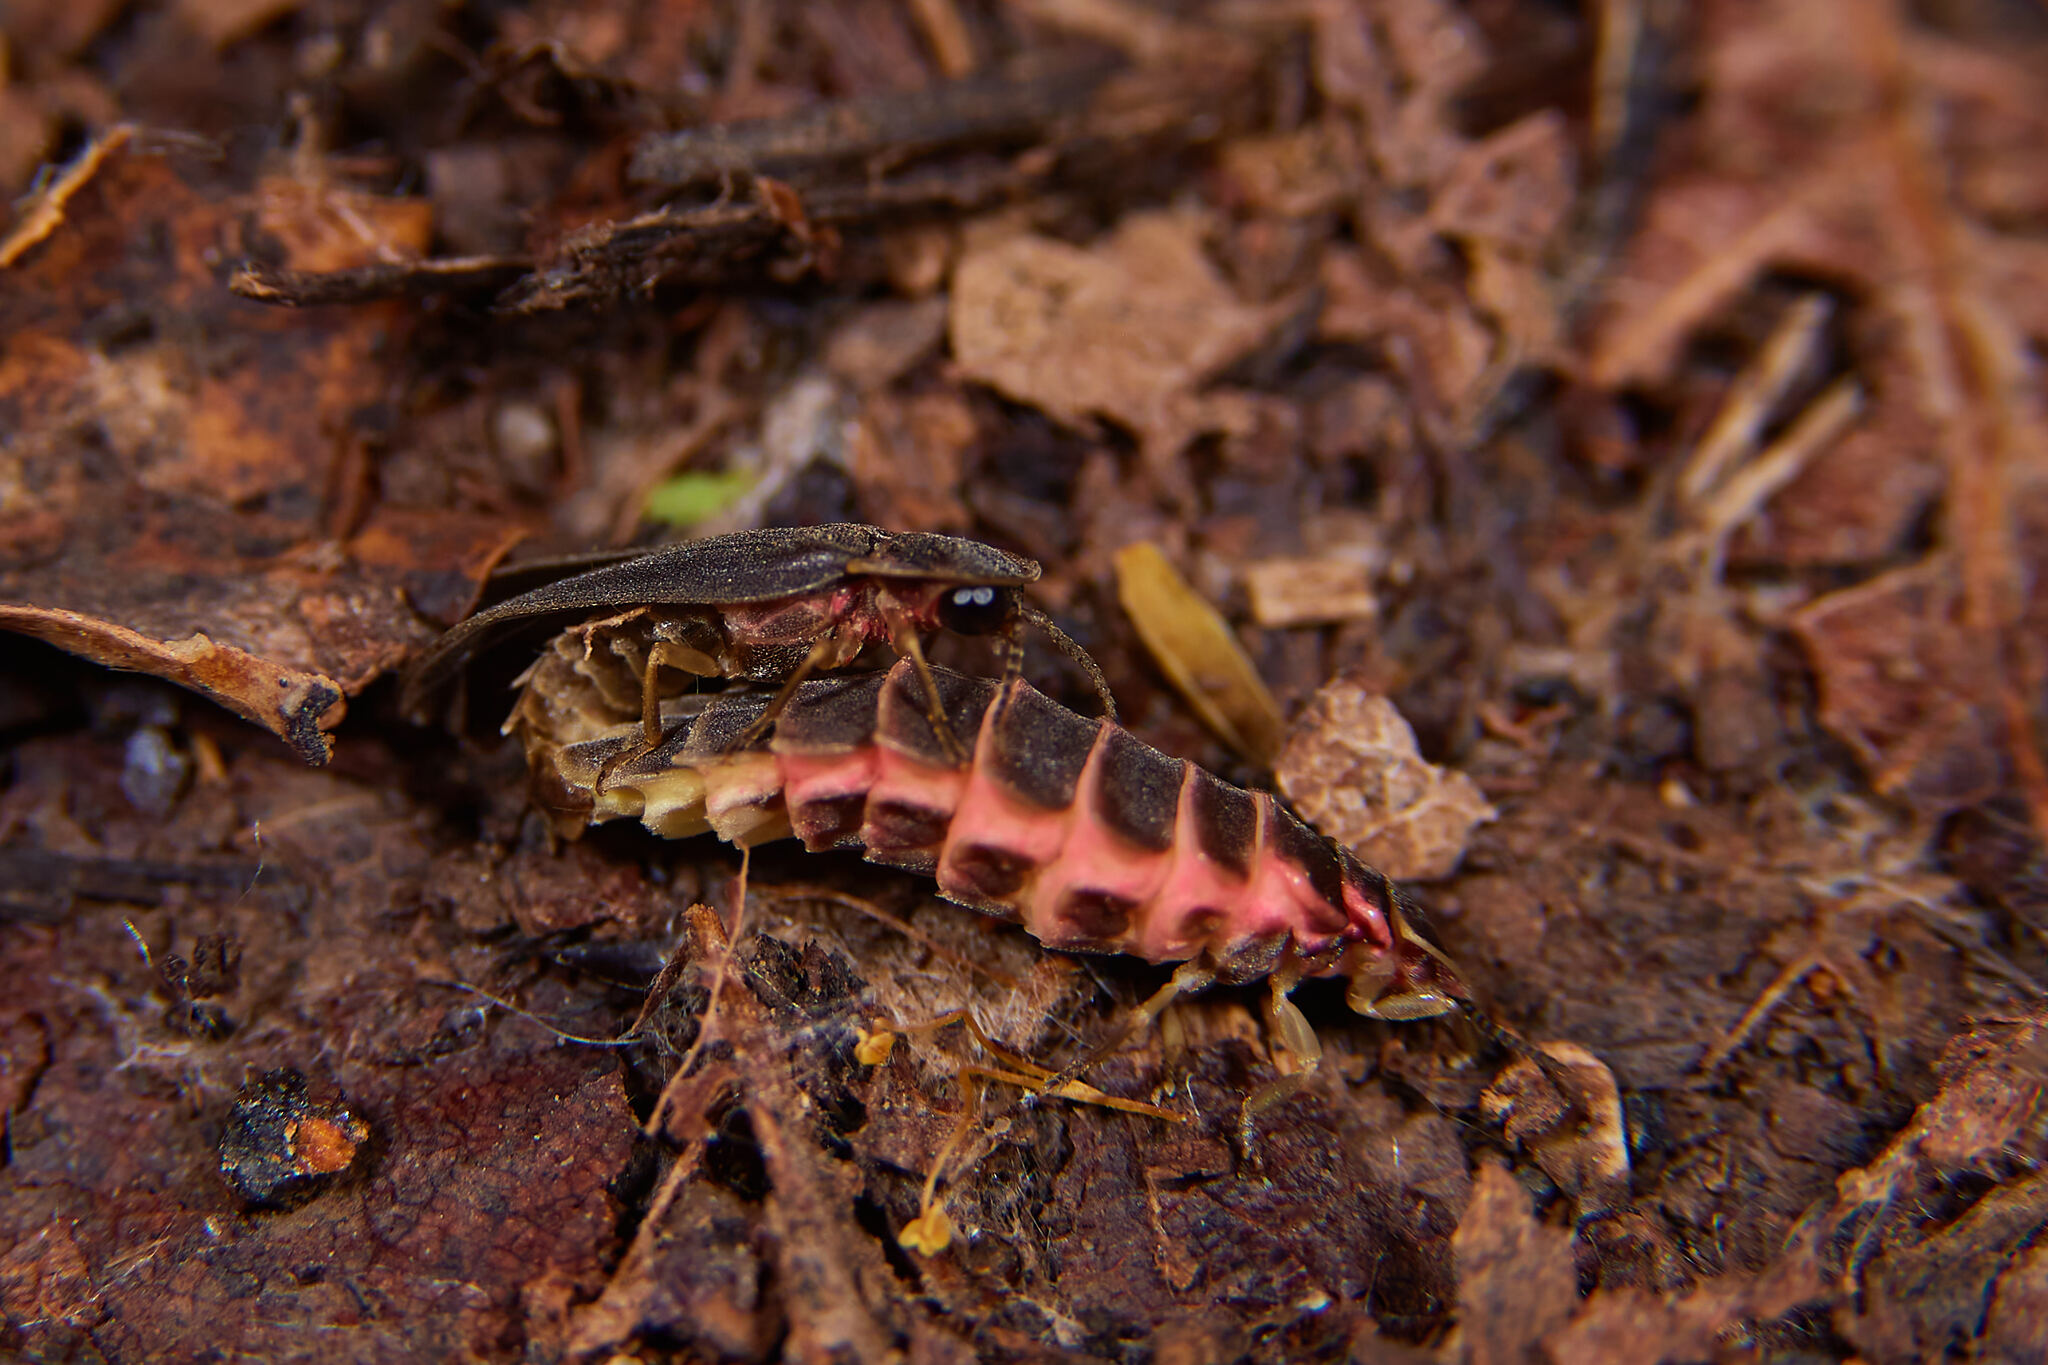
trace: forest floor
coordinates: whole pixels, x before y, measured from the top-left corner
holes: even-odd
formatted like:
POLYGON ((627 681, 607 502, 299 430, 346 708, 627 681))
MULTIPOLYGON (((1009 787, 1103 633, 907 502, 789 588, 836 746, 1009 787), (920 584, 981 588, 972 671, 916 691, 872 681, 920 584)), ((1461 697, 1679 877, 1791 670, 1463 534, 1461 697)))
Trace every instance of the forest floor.
MULTIPOLYGON (((2018 3, 1335 0, 835 0, 462 6, 424 0, 14 0, 0 67, 0 463, 0 1353, 34 1360, 1349 1361, 1465 1365, 2048 1360, 2048 595, 2048 445, 2039 362, 2048 324, 2048 11, 2018 3), (1046 951, 1019 929, 940 900, 930 880, 780 843, 753 853, 611 825, 564 843, 530 805, 523 757, 495 735, 518 656, 475 660, 464 726, 402 716, 396 675, 522 558, 828 520, 973 536, 1044 564, 1033 598, 1098 660, 1134 734, 1244 786, 1272 787, 1404 882, 1492 1024, 1361 1019, 1326 982, 1297 992, 1325 1051, 1311 1082, 1237 1140, 1238 1107, 1277 1067, 1256 987, 1182 1000, 1087 1079, 1158 1114, 1028 1093, 985 1073, 1076 1059, 1166 978, 1163 966, 1046 951), (1123 606, 1143 544, 1224 617, 1291 729, 1223 738, 1123 606), (1356 717, 1376 697, 1413 727, 1416 804, 1359 810, 1374 760, 1356 717), (879 1031, 963 1010, 977 1025, 907 1034, 878 1058, 879 1031), (1454 789, 1467 819, 1434 826, 1416 812, 1454 789)), ((1082 671, 1034 642, 1025 674, 1074 710, 1095 714, 1082 671)), ((987 649, 950 640, 944 662, 989 673, 987 649)))

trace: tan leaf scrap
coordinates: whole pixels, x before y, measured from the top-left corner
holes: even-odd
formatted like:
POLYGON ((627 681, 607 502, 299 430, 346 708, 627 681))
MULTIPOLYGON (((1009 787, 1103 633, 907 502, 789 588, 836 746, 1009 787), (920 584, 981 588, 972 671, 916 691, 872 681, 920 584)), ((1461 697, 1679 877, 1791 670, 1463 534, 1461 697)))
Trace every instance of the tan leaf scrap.
POLYGON ((1443 878, 1455 871, 1476 825, 1498 816, 1469 777, 1422 760, 1411 727, 1388 699, 1346 676, 1323 686, 1295 725, 1275 767, 1279 788, 1312 823, 1397 880, 1443 878))

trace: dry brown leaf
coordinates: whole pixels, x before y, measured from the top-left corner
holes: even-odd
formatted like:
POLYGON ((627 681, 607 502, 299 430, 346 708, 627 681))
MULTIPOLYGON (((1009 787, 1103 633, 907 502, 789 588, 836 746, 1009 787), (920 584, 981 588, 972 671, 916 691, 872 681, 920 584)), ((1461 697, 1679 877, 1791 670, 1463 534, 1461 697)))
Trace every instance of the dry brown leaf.
POLYGON ((1556 110, 1545 110, 1528 116, 1464 148, 1443 177, 1427 214, 1435 229, 1463 241, 1483 243, 1525 258, 1541 255, 1565 223, 1575 201, 1575 168, 1569 124, 1556 110))
POLYGON ((1986 684, 1998 675, 1988 641, 1963 623, 1959 590, 1950 565, 1938 561, 1905 568, 1819 599, 1793 616, 1792 627, 1806 650, 1819 682, 1821 723, 1853 749, 1868 766, 1874 788, 1929 813, 1945 813, 1989 797, 2002 781, 2001 727, 1985 695, 1986 684))
POLYGON ((1472 1198, 1453 1238, 1458 1267, 1460 1320, 1457 1338, 1465 1365, 1527 1365, 1541 1340, 1568 1321, 1577 1301, 1577 1278, 1569 1231, 1540 1223, 1534 1216, 1529 1195, 1507 1170, 1491 1161, 1481 1165, 1474 1179, 1472 1198))
POLYGON ((221 290, 217 264, 252 227, 291 264, 332 267, 423 247, 429 228, 423 205, 274 177, 244 194, 223 194, 200 170, 127 152, 106 155, 45 236, 24 249, 0 295, 0 402, 12 426, 0 458, 0 623, 103 662, 154 673, 194 688, 284 737, 305 760, 320 762, 341 703, 432 633, 420 613, 459 614, 481 573, 522 532, 504 519, 445 509, 366 508, 370 429, 386 391, 394 311, 386 305, 341 314, 254 310, 221 290), (131 331, 109 334, 109 316, 131 331))
POLYGON ((1249 207, 1284 218, 1301 218, 1338 208, 1346 198, 1357 192, 1360 170, 1357 137, 1349 123, 1336 119, 1327 119, 1284 134, 1234 140, 1221 151, 1220 168, 1249 207))
POLYGON ((1595 1294, 1565 1328, 1548 1336, 1545 1343, 1548 1359, 1599 1365, 1632 1365, 1646 1361, 1716 1359, 1727 1333, 1745 1322, 1770 1321, 1820 1294, 1822 1284, 1811 1254, 1794 1250, 1761 1274, 1728 1273, 1687 1294, 1658 1294, 1632 1288, 1608 1290, 1595 1294))
MULTIPOLYGON (((1981 1026, 1950 1045, 1941 1087, 1875 1161, 1838 1177, 1835 1200, 1811 1220, 1808 1240, 1825 1246, 1856 1224, 1845 1271, 1861 1292, 1837 1311, 1836 1327, 1873 1359, 1928 1358, 1978 1338, 2004 1343, 2040 1340, 2040 1322, 2026 1318, 2023 1306, 2041 1297, 2040 1258, 2015 1255, 2048 1225, 2048 1182, 2037 1172, 1995 1185, 1957 1216, 1935 1210, 1960 1177, 1998 1176, 2015 1168, 2038 1167, 2043 1155, 2044 1069, 2048 1028, 2040 1015, 2007 1024, 1981 1026)), ((2024 1361, 2032 1356, 1985 1351, 1973 1358, 2024 1361)))
POLYGON ((299 9, 304 0, 178 0, 173 7, 183 21, 195 30, 214 48, 224 48, 299 9))
POLYGON ((1087 249, 1027 233, 970 248, 955 270, 949 319, 951 345, 961 372, 1070 425, 1083 426, 1094 416, 1111 418, 1170 455, 1198 427, 1196 389, 1258 345, 1291 313, 1291 301, 1259 308, 1241 303, 1204 254, 1205 222, 1199 215, 1165 211, 1132 215, 1107 240, 1087 249))
POLYGON ((1497 815, 1468 776, 1422 760, 1411 728, 1390 701, 1355 678, 1342 677, 1322 688, 1295 724, 1275 768, 1279 788, 1313 824, 1397 880, 1442 878, 1455 871, 1476 825, 1497 815))
POLYGON ((906 301, 885 301, 871 304, 852 315, 834 333, 825 347, 825 367, 863 393, 892 383, 938 345, 946 329, 946 307, 942 300, 928 298, 906 301))
POLYGON ((1461 414, 1489 390, 1484 383, 1497 345, 1492 331, 1473 314, 1462 293, 1439 288, 1425 292, 1379 277, 1360 252, 1336 248, 1324 254, 1320 280, 1326 299, 1318 323, 1318 335, 1331 341, 1370 345, 1384 350, 1413 386, 1426 386, 1446 417, 1461 414))

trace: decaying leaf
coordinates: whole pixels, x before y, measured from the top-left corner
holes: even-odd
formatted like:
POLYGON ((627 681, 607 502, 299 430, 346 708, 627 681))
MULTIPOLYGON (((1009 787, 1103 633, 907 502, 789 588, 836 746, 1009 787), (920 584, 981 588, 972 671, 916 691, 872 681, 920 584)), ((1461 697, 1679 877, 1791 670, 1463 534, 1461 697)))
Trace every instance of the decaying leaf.
POLYGON ((2039 1259, 2021 1253, 2048 1227, 2048 1184, 2036 1169, 2048 1152, 2043 1060, 2048 1056, 2048 1022, 2037 1012, 2030 1018, 1980 1026, 1953 1043, 1942 1065, 1943 1085, 1873 1162, 1839 1176, 1832 1203, 1815 1211, 1804 1232, 1807 1243, 1841 1253, 1844 1284, 1860 1291, 1836 1309, 1836 1329, 1874 1360, 1929 1358, 1980 1343, 1978 1360, 2026 1360, 2033 1352, 1998 1353, 2012 1344, 2039 1343, 2041 1325, 2021 1306, 2038 1300, 2041 1281, 2039 1259), (1976 1198, 1977 1180, 2022 1170, 2032 1173, 1994 1183, 1976 1198))
POLYGON ((1390 701, 1355 678, 1341 677, 1320 690, 1294 726, 1275 766, 1280 789, 1312 823, 1397 880, 1449 877, 1462 858, 1474 826, 1498 814, 1467 775, 1422 760, 1411 728, 1390 701))
POLYGON ((1550 1041, 1536 1045, 1551 1062, 1547 1068, 1532 1057, 1517 1058, 1481 1093, 1480 1110, 1503 1125, 1504 1136, 1530 1152, 1544 1172, 1562 1189, 1579 1200, 1581 1213, 1610 1208, 1625 1200, 1628 1191, 1629 1161, 1620 1094, 1612 1072, 1588 1050, 1572 1042, 1550 1041))
POLYGON ((1524 1365, 1547 1334, 1566 1323, 1577 1303, 1577 1285, 1569 1231, 1537 1221, 1528 1194, 1508 1171, 1494 1163, 1482 1164, 1474 1177, 1473 1195, 1455 1235, 1462 1326, 1458 1335, 1462 1351, 1458 1358, 1470 1365, 1524 1365))
POLYGON ((2002 777, 2001 728, 1986 690, 1998 671, 1990 656, 1992 642, 1962 620, 1963 603, 1948 563, 1932 562, 1900 570, 1818 599, 1793 617, 1793 627, 1806 649, 1820 682, 1820 721, 1867 763, 1874 788, 1931 814, 1944 814, 1988 797, 2002 777))
POLYGON ((480 572, 524 532, 502 517, 367 503, 355 484, 370 482, 367 444, 379 422, 392 332, 401 319, 386 306, 347 313, 291 313, 253 308, 224 293, 215 263, 252 232, 291 262, 320 268, 423 246, 430 228, 425 206, 276 176, 227 194, 202 166, 109 148, 89 179, 71 189, 61 218, 22 251, 0 292, 0 412, 0 624, 104 663, 155 674, 191 687, 283 737, 305 761, 322 762, 343 702, 433 633, 420 612, 460 613, 480 572))

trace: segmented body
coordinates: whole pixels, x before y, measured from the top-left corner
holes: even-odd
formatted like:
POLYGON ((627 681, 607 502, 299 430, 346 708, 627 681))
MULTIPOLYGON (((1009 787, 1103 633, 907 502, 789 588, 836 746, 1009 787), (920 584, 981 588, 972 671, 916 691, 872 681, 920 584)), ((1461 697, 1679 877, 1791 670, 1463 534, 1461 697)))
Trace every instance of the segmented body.
POLYGON ((997 683, 934 669, 946 725, 969 742, 964 756, 943 742, 920 682, 906 660, 889 671, 810 681, 794 691, 768 737, 741 744, 769 702, 761 692, 739 691, 664 707, 662 743, 636 755, 638 729, 620 708, 607 708, 591 675, 542 700, 533 688, 506 727, 524 740, 540 799, 566 832, 596 821, 636 817, 660 835, 679 836, 710 830, 742 846, 794 834, 810 849, 859 848, 870 861, 931 874, 948 898, 1019 923, 1048 946, 1074 951, 1132 954, 1155 962, 1202 961, 1228 982, 1270 975, 1349 977, 1355 1010, 1404 1019, 1442 1012, 1464 994, 1447 963, 1408 926, 1388 879, 1297 820, 1268 794, 1248 792, 1145 745, 1111 722, 1083 717, 1052 702, 1020 679, 997 683))

